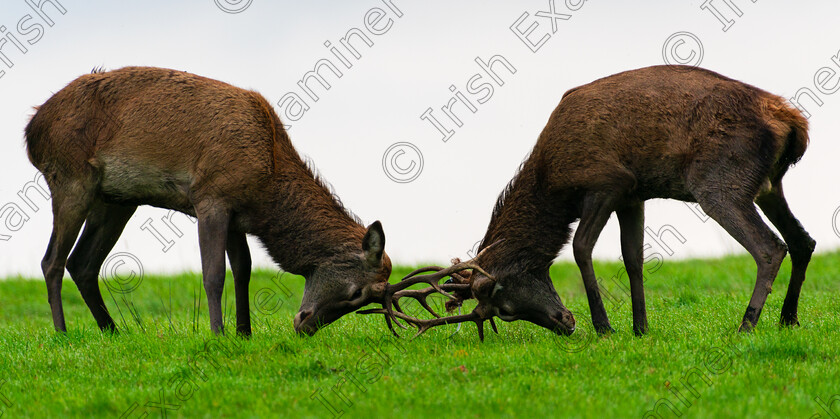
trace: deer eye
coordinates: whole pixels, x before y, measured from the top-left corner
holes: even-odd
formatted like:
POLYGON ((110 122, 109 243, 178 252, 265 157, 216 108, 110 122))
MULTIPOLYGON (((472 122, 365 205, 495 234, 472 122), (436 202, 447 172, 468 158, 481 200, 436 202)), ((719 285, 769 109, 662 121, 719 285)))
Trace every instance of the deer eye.
POLYGON ((355 300, 361 297, 362 295, 362 288, 358 288, 353 294, 350 298, 350 300, 355 300))

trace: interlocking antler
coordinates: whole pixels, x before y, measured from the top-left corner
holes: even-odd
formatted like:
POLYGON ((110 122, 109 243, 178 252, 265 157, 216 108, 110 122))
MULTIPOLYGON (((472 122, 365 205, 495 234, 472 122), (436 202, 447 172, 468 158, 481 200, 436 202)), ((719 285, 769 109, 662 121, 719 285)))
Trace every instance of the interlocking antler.
POLYGON ((477 326, 480 340, 483 341, 484 337, 484 331, 483 324, 485 320, 489 320, 492 328, 494 332, 499 333, 491 316, 487 316, 478 307, 469 314, 437 318, 428 320, 415 318, 407 315, 401 312, 389 312, 383 308, 360 311, 361 314, 383 314, 387 317, 391 315, 401 319, 418 327, 418 331, 415 338, 433 327, 443 325, 460 323, 465 322, 475 322, 477 326))
MULTIPOLYGON (((450 296, 450 300, 445 303, 445 310, 449 312, 460 306, 462 301, 471 297, 471 293, 470 282, 471 272, 464 271, 450 273, 450 279, 443 284, 439 286, 442 290, 455 294, 454 297, 450 296)), ((405 313, 400 306, 399 300, 404 297, 414 298, 418 303, 436 318, 440 317, 429 305, 425 299, 430 295, 439 291, 434 287, 428 287, 420 290, 404 290, 394 293, 393 298, 393 305, 396 310, 400 312, 405 313)), ((451 260, 453 266, 457 265, 461 263, 460 259, 455 258, 451 260)), ((440 266, 433 269, 442 270, 440 266)))
MULTIPOLYGON (((455 300, 455 297, 446 290, 468 290, 471 284, 437 284, 440 280, 463 270, 473 269, 490 276, 472 260, 456 264, 447 268, 442 268, 438 266, 431 266, 418 269, 410 273, 399 282, 395 284, 388 284, 382 298, 383 311, 373 310, 364 310, 358 313, 363 314, 385 314, 386 323, 393 334, 399 336, 393 327, 392 320, 400 326, 392 308, 395 301, 403 297, 411 297, 417 299, 425 309, 429 310, 436 317, 440 317, 428 305, 424 298, 433 292, 437 292, 455 300), (404 291, 409 287, 421 283, 430 284, 430 289, 404 291)), ((400 313, 407 317, 404 313, 400 313)))
POLYGON ((436 292, 444 295, 453 300, 459 300, 449 292, 471 292, 471 282, 460 272, 470 270, 477 271, 492 280, 492 276, 485 271, 475 262, 485 251, 497 243, 484 248, 475 258, 465 262, 458 262, 447 268, 436 266, 431 266, 420 268, 406 275, 399 283, 387 285, 382 300, 383 308, 358 311, 359 314, 383 314, 390 330, 395 336, 399 336, 392 326, 392 319, 399 327, 406 328, 396 320, 401 319, 418 327, 418 336, 434 326, 472 321, 477 324, 480 337, 483 341, 483 321, 489 319, 493 330, 497 331, 495 324, 491 319, 492 315, 487 316, 478 308, 469 314, 446 317, 440 317, 428 304, 425 298, 436 292), (423 308, 430 312, 436 319, 425 320, 409 316, 403 312, 399 305, 398 300, 404 297, 413 298, 419 302, 423 308), (428 283, 430 287, 418 290, 407 290, 406 288, 420 283, 428 283), (437 283, 445 277, 453 277, 459 281, 442 284, 437 283), (396 313, 392 307, 397 307, 396 313), (422 275, 427 272, 434 272, 422 275))

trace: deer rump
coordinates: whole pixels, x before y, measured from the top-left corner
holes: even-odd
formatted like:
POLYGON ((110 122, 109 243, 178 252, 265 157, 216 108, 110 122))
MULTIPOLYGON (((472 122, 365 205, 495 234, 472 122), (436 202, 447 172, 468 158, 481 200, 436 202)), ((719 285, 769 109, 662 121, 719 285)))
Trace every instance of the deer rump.
POLYGON ((48 182, 93 177, 98 183, 100 195, 109 202, 128 204, 147 204, 195 215, 190 193, 203 188, 194 181, 206 182, 210 193, 224 193, 230 201, 251 199, 252 186, 268 179, 274 171, 275 163, 284 152, 299 158, 292 147, 283 147, 288 140, 279 120, 263 97, 255 92, 239 89, 218 81, 173 70, 128 67, 120 70, 83 76, 73 81, 39 108, 26 128, 26 142, 29 159, 45 176, 48 182))
POLYGON ((541 163, 543 182, 549 190, 577 188, 581 190, 617 189, 640 199, 663 198, 696 201, 694 194, 704 183, 713 182, 722 187, 735 187, 748 190, 754 198, 766 181, 779 180, 789 166, 800 159, 808 145, 807 120, 782 98, 757 88, 704 69, 689 67, 656 66, 621 73, 569 90, 551 116, 529 158, 541 163))

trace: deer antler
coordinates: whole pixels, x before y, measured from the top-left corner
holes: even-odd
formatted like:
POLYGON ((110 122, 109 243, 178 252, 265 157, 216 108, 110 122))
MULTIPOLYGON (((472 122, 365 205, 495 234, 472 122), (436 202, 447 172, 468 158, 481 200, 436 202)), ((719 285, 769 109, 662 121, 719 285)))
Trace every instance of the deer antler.
MULTIPOLYGON (((436 266, 430 266, 417 269, 407 275, 399 283, 387 285, 382 300, 383 308, 358 311, 358 314, 383 314, 389 328, 394 335, 399 337, 392 324, 392 320, 399 326, 404 328, 396 319, 401 319, 419 328, 416 337, 435 326, 471 321, 476 322, 481 340, 483 340, 483 321, 493 316, 483 316, 483 311, 478 308, 469 314, 446 317, 440 317, 428 304, 425 298, 435 292, 440 293, 453 300, 460 300, 447 291, 456 291, 465 292, 471 290, 471 282, 460 272, 470 270, 477 271, 493 281, 492 276, 485 271, 475 262, 484 252, 498 243, 485 247, 474 259, 464 262, 455 259, 453 265, 447 268, 436 266), (436 318, 425 320, 409 316, 402 311, 397 300, 404 297, 414 298, 436 318), (406 288, 420 283, 428 283, 430 287, 419 290, 406 290, 406 288), (440 280, 447 277, 455 277, 460 282, 437 284, 440 280), (419 275, 426 272, 434 272, 424 275, 419 275), (397 307, 396 313, 392 307, 397 307)), ((490 319, 493 330, 497 331, 494 322, 490 319)))
MULTIPOLYGON (((452 277, 439 287, 445 291, 450 292, 456 292, 454 298, 450 295, 451 300, 447 302, 445 308, 447 312, 452 311, 455 307, 460 306, 460 303, 471 295, 470 280, 471 272, 465 271, 453 272, 448 276, 452 277), (449 303, 458 303, 451 305, 449 303), (465 298, 464 294, 468 295, 465 298)), ((396 310, 405 314, 399 304, 399 299, 405 297, 414 298, 424 308, 436 318, 441 317, 427 303, 426 298, 433 293, 438 292, 434 286, 418 290, 404 290, 394 293, 393 298, 393 305, 396 310)), ((457 265, 461 263, 460 259, 454 258, 452 261, 453 266, 457 265)), ((444 268, 434 267, 441 270, 444 268)))
POLYGON ((407 315, 401 312, 389 312, 383 308, 360 311, 359 314, 384 314, 387 319, 389 315, 399 318, 418 327, 418 331, 414 339, 433 327, 442 325, 453 324, 472 321, 476 323, 480 340, 483 341, 484 337, 483 322, 489 319, 494 332, 498 333, 495 324, 492 319, 492 316, 486 317, 478 307, 469 314, 437 318, 428 320, 415 318, 407 315))

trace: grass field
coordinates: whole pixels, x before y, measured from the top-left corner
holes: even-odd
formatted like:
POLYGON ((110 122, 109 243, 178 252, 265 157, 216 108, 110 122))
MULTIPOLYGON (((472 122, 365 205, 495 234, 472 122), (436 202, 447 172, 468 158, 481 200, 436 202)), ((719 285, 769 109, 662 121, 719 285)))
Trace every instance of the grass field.
MULTIPOLYGON (((114 336, 100 333, 72 281, 66 279, 63 291, 68 334, 54 334, 43 280, 8 279, 0 282, 0 416, 10 417, 194 417, 508 417, 642 417, 655 406, 658 417, 677 417, 668 408, 678 409, 682 417, 831 417, 820 404, 840 414, 840 296, 840 252, 814 256, 802 294, 799 329, 779 329, 777 322, 789 275, 789 260, 783 266, 754 334, 735 334, 754 284, 755 265, 749 257, 665 262, 660 266, 647 266, 646 288, 651 332, 643 338, 633 337, 629 297, 609 278, 620 271, 619 263, 597 263, 595 269, 611 296, 604 300, 616 333, 603 338, 593 335, 579 273, 573 264, 561 263, 551 269, 558 292, 577 318, 578 329, 572 337, 562 338, 527 322, 499 323, 499 334, 488 333, 485 343, 479 342, 474 325, 466 323, 454 336, 455 325, 434 330, 412 341, 408 330, 402 339, 390 339, 381 316, 348 315, 308 339, 294 335, 291 324, 303 291, 303 278, 268 271, 256 272, 251 284, 254 336, 250 340, 211 335, 199 274, 145 278, 130 294, 115 293, 100 283, 111 312, 123 332, 114 336)), ((227 280, 226 325, 233 331, 233 284, 227 280)), ((408 271, 396 268, 392 282, 408 271)))

